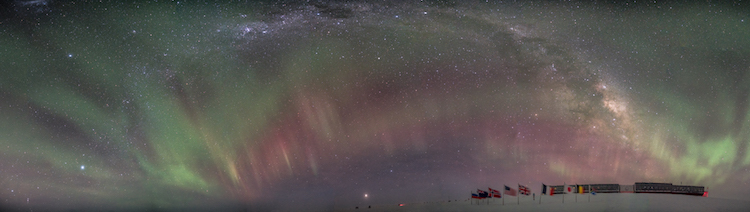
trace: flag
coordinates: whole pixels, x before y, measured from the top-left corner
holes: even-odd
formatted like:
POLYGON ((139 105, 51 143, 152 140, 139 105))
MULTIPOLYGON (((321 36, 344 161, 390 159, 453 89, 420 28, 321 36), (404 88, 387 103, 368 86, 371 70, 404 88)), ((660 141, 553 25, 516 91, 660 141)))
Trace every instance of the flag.
POLYGON ((478 189, 477 188, 477 192, 480 198, 487 198, 488 196, 488 192, 478 189))
POLYGON ((518 189, 520 194, 525 195, 530 195, 530 191, 528 187, 524 186, 519 184, 518 187, 520 188, 518 189))
POLYGON ((576 186, 574 185, 567 185, 563 188, 565 189, 564 192, 567 193, 575 193, 576 191, 576 186))
POLYGON ((579 191, 578 193, 583 194, 584 192, 584 187, 582 186, 577 186, 579 191))
POLYGON ((552 196, 554 195, 554 187, 550 187, 550 190, 549 195, 552 196))
POLYGON ((542 190, 542 194, 550 195, 550 196, 554 195, 554 187, 550 186, 548 186, 545 184, 543 184, 542 190))
POLYGON ((493 198, 501 198, 501 193, 499 191, 488 187, 488 190, 489 188, 491 195, 489 195, 493 198))
POLYGON ((479 194, 472 193, 472 198, 475 199, 482 199, 477 195, 479 194))
POLYGON ((504 194, 512 196, 516 196, 516 190, 511 188, 507 186, 504 186, 504 194))
POLYGON ((480 196, 480 197, 487 198, 491 198, 491 193, 490 195, 491 190, 490 192, 481 190, 479 189, 477 189, 477 191, 480 196))

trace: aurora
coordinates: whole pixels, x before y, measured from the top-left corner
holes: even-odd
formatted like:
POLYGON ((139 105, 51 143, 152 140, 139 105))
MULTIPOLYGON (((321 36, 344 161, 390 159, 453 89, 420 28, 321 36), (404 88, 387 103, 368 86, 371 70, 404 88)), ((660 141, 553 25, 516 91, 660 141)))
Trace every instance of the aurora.
POLYGON ((327 211, 357 206, 468 198, 467 192, 477 187, 520 183, 540 191, 542 183, 629 183, 647 181, 708 186, 715 197, 747 200, 750 175, 750 110, 747 98, 750 91, 749 13, 730 4, 653 2, 623 3, 559 3, 551 2, 507 3, 479 1, 437 1, 418 2, 318 1, 275 1, 204 3, 175 1, 91 2, 38 1, 6 3, 0 26, 0 199, 4 210, 178 210, 182 209, 315 210, 327 211))

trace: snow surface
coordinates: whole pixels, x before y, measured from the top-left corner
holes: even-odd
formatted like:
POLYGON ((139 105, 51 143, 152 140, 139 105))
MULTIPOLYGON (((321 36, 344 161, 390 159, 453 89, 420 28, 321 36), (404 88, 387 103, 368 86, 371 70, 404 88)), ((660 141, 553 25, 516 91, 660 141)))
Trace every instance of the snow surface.
POLYGON ((750 211, 750 201, 735 200, 696 196, 665 194, 612 193, 614 194, 598 194, 590 196, 590 203, 588 194, 571 194, 565 195, 563 204, 563 195, 543 196, 540 205, 538 197, 535 202, 531 197, 520 197, 520 201, 515 197, 506 198, 504 206, 501 199, 489 199, 489 204, 476 205, 476 203, 472 204, 466 199, 448 202, 408 203, 401 207, 396 204, 390 205, 375 205, 370 208, 366 205, 356 208, 339 208, 334 211, 629 211, 746 211, 750 211))

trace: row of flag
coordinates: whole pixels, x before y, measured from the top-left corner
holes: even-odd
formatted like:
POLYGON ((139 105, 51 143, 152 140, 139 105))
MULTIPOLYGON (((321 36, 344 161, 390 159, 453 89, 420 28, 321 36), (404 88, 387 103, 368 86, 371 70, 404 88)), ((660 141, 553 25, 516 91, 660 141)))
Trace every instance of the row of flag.
MULTIPOLYGON (((497 190, 488 187, 488 192, 477 188, 477 193, 472 193, 472 198, 478 199, 491 198, 502 198, 501 193, 497 190)), ((527 196, 531 194, 530 190, 528 187, 518 184, 518 190, 512 188, 504 184, 504 190, 503 194, 513 196, 517 196, 517 193, 521 195, 525 195, 527 196)), ((584 189, 582 186, 570 185, 564 185, 563 189, 565 193, 584 193, 584 189)), ((542 183, 542 194, 550 195, 550 196, 554 195, 555 188, 542 183)), ((596 194, 595 190, 588 189, 591 191, 591 194, 596 194)))
MULTIPOLYGON (((579 193, 583 194, 584 192, 584 188, 583 186, 573 185, 563 185, 563 192, 566 193, 579 193)), ((554 187, 545 185, 546 184, 542 184, 542 194, 547 194, 551 196, 554 195, 555 189, 554 191, 554 187)), ((595 195, 596 193, 596 189, 591 188, 590 184, 588 189, 591 193, 595 195)))
MULTIPOLYGON (((472 198, 478 199, 491 198, 502 198, 500 191, 493 189, 488 187, 488 191, 480 190, 482 189, 477 189, 477 193, 472 193, 472 198)), ((530 195, 530 189, 527 187, 519 184, 518 187, 518 191, 506 185, 504 185, 504 190, 502 194, 513 196, 517 196, 517 193, 520 193, 522 195, 530 195)))

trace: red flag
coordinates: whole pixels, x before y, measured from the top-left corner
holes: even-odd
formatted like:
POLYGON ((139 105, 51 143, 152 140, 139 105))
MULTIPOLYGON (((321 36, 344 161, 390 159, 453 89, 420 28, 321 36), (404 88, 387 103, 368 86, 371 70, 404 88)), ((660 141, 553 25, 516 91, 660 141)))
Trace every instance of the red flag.
POLYGON ((512 196, 516 196, 516 190, 511 188, 507 186, 503 186, 505 187, 504 190, 504 194, 512 196))
POLYGON ((477 195, 479 194, 476 194, 472 193, 472 198, 477 199, 482 199, 477 195))
POLYGON ((526 196, 530 195, 530 191, 528 187, 524 186, 519 184, 518 187, 519 185, 519 193, 523 195, 528 195, 526 196))
POLYGON ((490 197, 495 198, 501 198, 501 193, 499 191, 488 187, 488 190, 489 188, 491 194, 490 197))
POLYGON ((554 195, 554 187, 550 187, 550 191, 549 194, 550 196, 554 195))

